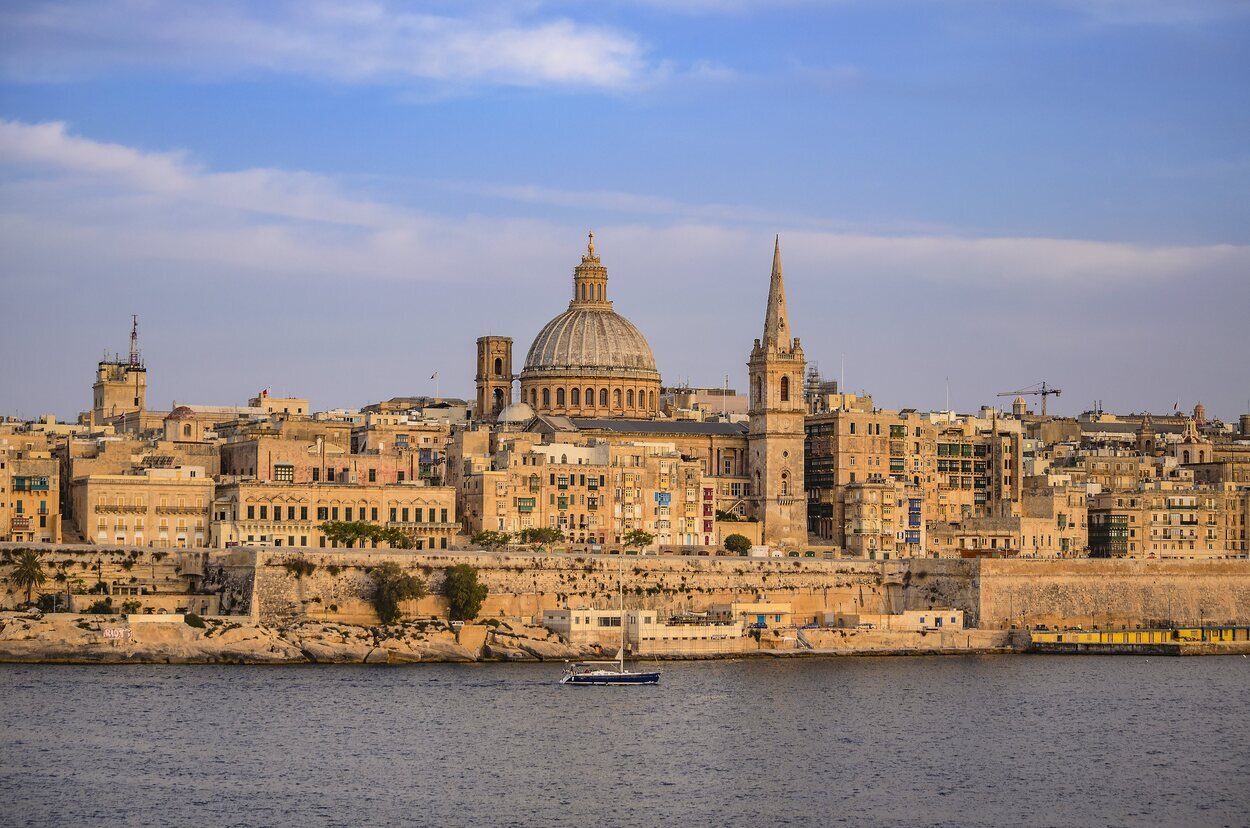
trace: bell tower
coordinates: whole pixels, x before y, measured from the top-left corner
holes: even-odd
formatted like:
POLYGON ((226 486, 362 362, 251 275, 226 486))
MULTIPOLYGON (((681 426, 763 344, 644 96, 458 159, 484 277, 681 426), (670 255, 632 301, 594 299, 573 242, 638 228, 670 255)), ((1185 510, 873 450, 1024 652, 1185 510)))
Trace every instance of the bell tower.
MULTIPOLYGON (((93 390, 92 422, 97 425, 107 423, 118 417, 142 414, 146 409, 146 394, 147 382, 146 369, 139 350, 137 316, 132 316, 129 356, 114 355, 111 359, 106 355, 98 364, 93 390)), ((139 429, 140 418, 131 416, 135 431, 139 429)))
POLYGON ((503 336, 485 336, 477 338, 477 371, 476 375, 477 411, 480 419, 493 421, 500 411, 512 402, 512 338, 503 336))
POLYGON ((761 521, 763 542, 772 546, 797 548, 807 542, 806 497, 804 483, 805 409, 803 386, 806 363, 799 339, 791 337, 778 239, 775 246, 763 337, 755 340, 748 363, 750 388, 748 446, 754 515, 761 521))

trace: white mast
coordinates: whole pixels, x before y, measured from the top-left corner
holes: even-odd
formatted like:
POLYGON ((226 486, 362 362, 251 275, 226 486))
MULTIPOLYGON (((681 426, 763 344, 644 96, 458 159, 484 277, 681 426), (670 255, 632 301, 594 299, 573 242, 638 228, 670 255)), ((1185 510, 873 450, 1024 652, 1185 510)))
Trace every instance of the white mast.
POLYGON ((625 625, 626 621, 624 608, 623 593, 623 565, 624 551, 622 548, 618 562, 619 566, 618 583, 618 590, 621 616, 620 637, 620 642, 618 650, 618 654, 619 672, 624 673, 624 659, 625 625))

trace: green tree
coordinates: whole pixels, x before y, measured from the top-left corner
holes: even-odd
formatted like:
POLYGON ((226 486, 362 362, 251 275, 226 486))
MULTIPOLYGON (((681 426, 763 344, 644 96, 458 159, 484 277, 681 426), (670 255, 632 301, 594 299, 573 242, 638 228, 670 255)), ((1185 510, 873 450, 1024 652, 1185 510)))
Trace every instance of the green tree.
POLYGON ((552 527, 536 527, 522 530, 520 538, 521 542, 535 544, 541 547, 562 542, 566 539, 564 532, 558 528, 552 527))
POLYGON ((715 520, 721 522, 738 522, 739 518, 736 513, 720 510, 719 509, 715 511, 715 520))
POLYGON ((31 549, 24 549, 19 551, 13 561, 13 568, 6 580, 18 589, 25 591, 27 605, 32 604, 32 593, 35 588, 43 585, 48 580, 39 551, 31 549))
POLYGON ((411 548, 413 544, 411 537, 398 528, 386 527, 362 521, 329 521, 321 524, 319 528, 327 539, 349 546, 355 546, 361 542, 385 543, 392 548, 411 548))
POLYGON ((735 533, 728 536, 724 539, 724 548, 730 552, 742 556, 748 553, 752 545, 750 539, 741 534, 735 533))
POLYGON ((474 545, 482 547, 491 551, 495 551, 508 545, 512 539, 512 535, 506 532, 491 530, 484 530, 473 535, 470 542, 474 545))
POLYGON ((399 605, 401 601, 418 599, 427 595, 426 583, 420 577, 404 572, 397 563, 387 562, 374 567, 370 573, 375 585, 373 600, 375 609, 382 624, 392 624, 403 616, 399 605))
POLYGON ((634 548, 640 550, 652 544, 654 540, 654 534, 641 530, 631 530, 624 535, 624 545, 625 551, 634 548))
POLYGON ((477 568, 466 564, 461 564, 444 569, 445 577, 443 585, 443 593, 448 599, 450 620, 455 621, 471 620, 477 616, 488 593, 487 586, 479 582, 477 568))

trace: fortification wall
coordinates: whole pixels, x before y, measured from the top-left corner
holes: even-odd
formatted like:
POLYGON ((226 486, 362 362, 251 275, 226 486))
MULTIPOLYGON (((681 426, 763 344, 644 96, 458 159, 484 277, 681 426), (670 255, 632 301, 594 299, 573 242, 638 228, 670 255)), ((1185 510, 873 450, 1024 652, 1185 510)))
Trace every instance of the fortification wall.
MULTIPOLYGON (((444 567, 462 563, 475 566, 490 591, 481 616, 541 621, 543 610, 566 606, 616 606, 618 573, 622 567, 628 606, 670 612, 707 610, 713 604, 766 599, 791 602, 797 624, 823 621, 825 612, 862 610, 874 613, 942 607, 964 610, 968 626, 1162 626, 1170 620, 1180 624, 1250 624, 1250 560, 1096 560, 922 559, 902 561, 866 561, 781 558, 742 558, 496 554, 468 552, 427 553, 249 548, 228 550, 163 550, 85 545, 38 545, 50 579, 38 592, 83 591, 102 579, 113 586, 220 595, 222 612, 269 623, 302 618, 364 624, 376 623, 369 569, 388 560, 426 579, 431 595, 403 608, 412 617, 446 616, 446 601, 439 595, 444 567), (304 575, 288 565, 297 559, 316 566, 304 575)), ((15 607, 21 597, 4 580, 12 567, 0 560, 0 604, 15 607)), ((7 543, 0 548, 15 551, 26 546, 7 543)))
POLYGON ((1250 624, 1250 560, 1173 560, 1105 559, 1035 560, 986 559, 979 562, 978 615, 982 627, 1031 625, 1101 627, 1166 626, 1170 620, 1180 624, 1250 624))

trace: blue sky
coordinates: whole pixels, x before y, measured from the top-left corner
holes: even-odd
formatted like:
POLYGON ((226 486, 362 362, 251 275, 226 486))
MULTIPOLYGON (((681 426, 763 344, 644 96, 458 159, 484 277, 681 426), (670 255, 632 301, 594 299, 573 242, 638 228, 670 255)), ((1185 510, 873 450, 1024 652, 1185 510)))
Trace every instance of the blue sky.
POLYGON ((532 336, 567 302, 569 275, 593 227, 617 305, 649 337, 666 382, 744 386, 746 354, 762 323, 773 234, 781 234, 794 329, 827 376, 845 355, 847 386, 872 392, 883 406, 942 407, 947 376, 956 408, 1001 402, 993 394, 1044 380, 1065 390, 1055 409, 1076 414, 1100 398, 1110 410, 1166 410, 1200 401, 1224 419, 1247 410, 1250 388, 1250 2, 1141 0, 756 2, 749 0, 619 3, 179 3, 156 0, 9 3, 0 13, 0 291, 6 305, 0 359, 0 413, 71 415, 89 405, 92 368, 102 349, 123 350, 131 312, 140 314, 153 403, 240 403, 263 387, 311 397, 316 408, 355 406, 394 395, 430 393, 435 369, 445 394, 471 395, 473 340, 484 332, 513 335, 518 366, 532 336))

